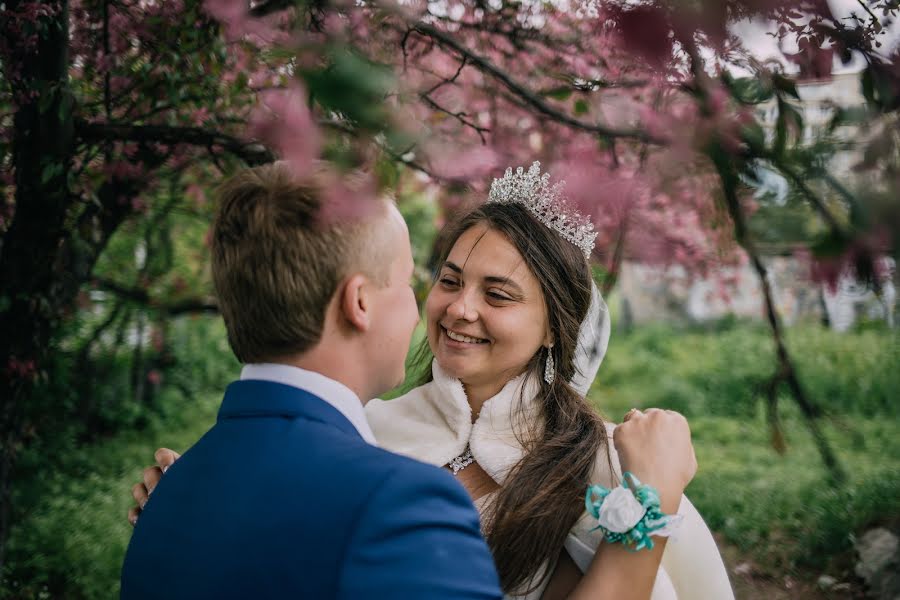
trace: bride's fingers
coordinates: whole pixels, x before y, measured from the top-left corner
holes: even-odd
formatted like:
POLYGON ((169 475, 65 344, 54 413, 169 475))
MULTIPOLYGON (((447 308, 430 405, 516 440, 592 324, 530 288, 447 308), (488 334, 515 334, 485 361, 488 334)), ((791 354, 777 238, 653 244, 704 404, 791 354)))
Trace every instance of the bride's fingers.
POLYGON ((128 512, 128 520, 131 525, 134 526, 136 525, 141 509, 135 505, 134 507, 130 508, 128 512))
POLYGON ((144 486, 148 496, 152 493, 164 473, 161 468, 156 466, 152 467, 147 467, 143 472, 143 486, 144 486))
POLYGON ((180 454, 167 448, 158 448, 155 453, 154 456, 156 464, 159 466, 163 473, 180 457, 180 454))
POLYGON ((641 410, 637 408, 632 408, 624 415, 623 419, 623 423, 626 422, 635 417, 643 414, 641 410))
POLYGON ((132 495, 139 509, 143 509, 149 497, 149 494, 147 489, 143 483, 138 483, 133 486, 132 491, 132 495))

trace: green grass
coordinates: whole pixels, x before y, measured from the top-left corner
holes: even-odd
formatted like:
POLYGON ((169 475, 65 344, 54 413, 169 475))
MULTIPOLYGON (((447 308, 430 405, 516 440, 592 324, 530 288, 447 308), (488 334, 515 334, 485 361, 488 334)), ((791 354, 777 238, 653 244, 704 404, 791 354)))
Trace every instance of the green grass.
POLYGON ((700 468, 687 492, 711 527, 775 575, 799 569, 847 568, 852 557, 852 535, 876 524, 896 525, 900 516, 900 438, 897 425, 890 420, 875 418, 848 420, 826 426, 828 439, 848 472, 848 479, 841 487, 831 484, 805 425, 795 417, 786 418, 785 429, 789 445, 783 456, 772 449, 768 424, 762 414, 743 420, 719 417, 697 417, 691 423, 700 468))
MULTIPOLYGON (((657 406, 678 410, 691 417, 714 415, 748 417, 755 414, 761 392, 775 370, 774 346, 768 329, 760 325, 733 324, 722 330, 682 330, 659 326, 648 326, 628 335, 614 337, 590 395, 600 409, 616 420, 632 406, 657 406)), ((786 330, 787 346, 795 360, 801 382, 810 397, 824 412, 836 415, 881 415, 900 416, 900 372, 900 332, 872 329, 842 334, 816 326, 799 326, 786 330)))

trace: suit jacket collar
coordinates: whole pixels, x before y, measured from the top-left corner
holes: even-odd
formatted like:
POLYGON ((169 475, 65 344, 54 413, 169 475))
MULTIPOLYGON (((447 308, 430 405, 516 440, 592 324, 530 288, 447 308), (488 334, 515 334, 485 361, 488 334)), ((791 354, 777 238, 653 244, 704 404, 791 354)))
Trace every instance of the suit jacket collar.
POLYGON ((360 398, 345 384, 317 372, 286 364, 265 363, 245 364, 241 372, 241 380, 261 380, 279 383, 299 388, 325 401, 336 409, 351 422, 366 442, 375 445, 375 438, 367 421, 360 398))
POLYGON ((356 427, 339 410, 322 398, 296 387, 276 382, 259 380, 242 380, 231 383, 228 387, 218 414, 218 421, 228 419, 273 416, 293 418, 302 417, 334 426, 348 434, 363 437, 356 427))

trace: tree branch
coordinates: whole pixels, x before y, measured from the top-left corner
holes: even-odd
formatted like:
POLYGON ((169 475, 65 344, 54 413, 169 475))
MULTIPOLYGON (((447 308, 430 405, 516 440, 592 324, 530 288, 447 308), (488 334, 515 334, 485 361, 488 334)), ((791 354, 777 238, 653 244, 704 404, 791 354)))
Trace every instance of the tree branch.
POLYGON ((420 94, 421 99, 433 109, 448 115, 458 120, 463 126, 468 127, 475 131, 480 137, 482 144, 486 144, 487 140, 484 134, 491 131, 489 128, 482 127, 466 118, 469 114, 464 111, 454 112, 440 105, 429 96, 425 94, 420 94))
POLYGON ((471 51, 449 35, 421 22, 410 24, 413 30, 435 41, 438 45, 451 50, 461 56, 469 63, 498 81, 531 108, 555 121, 576 129, 609 138, 629 138, 655 144, 663 144, 665 141, 638 129, 618 129, 598 124, 591 124, 578 120, 548 104, 536 94, 525 86, 514 80, 505 72, 485 58, 471 51))
POLYGON ((783 161, 773 156, 768 158, 772 165, 791 180, 831 229, 834 234, 844 237, 848 234, 842 226, 824 203, 806 183, 803 178, 799 174, 783 161))
POLYGON ((126 300, 143 305, 150 309, 172 317, 189 313, 218 313, 218 307, 216 303, 207 300, 196 298, 187 299, 172 303, 164 303, 152 298, 146 290, 139 288, 132 288, 106 278, 97 277, 92 280, 95 287, 112 293, 126 300))
POLYGON ((106 141, 126 141, 175 145, 182 144, 207 147, 220 147, 243 160, 250 165, 258 165, 275 161, 275 155, 263 145, 257 142, 250 142, 216 131, 195 127, 187 127, 152 125, 133 125, 113 123, 93 123, 79 119, 75 121, 76 135, 82 140, 91 142, 106 141))
MULTIPOLYGON (((846 473, 819 426, 820 411, 810 400, 801 384, 792 358, 786 346, 780 318, 775 305, 774 296, 767 270, 747 224, 738 194, 740 163, 721 147, 716 144, 707 152, 721 180, 724 202, 732 221, 736 241, 746 252, 755 271, 761 287, 766 315, 772 334, 778 360, 775 374, 770 381, 767 408, 768 419, 772 426, 773 444, 776 450, 783 451, 784 443, 777 412, 777 390, 782 382, 787 383, 793 397, 805 420, 825 466, 836 485, 846 481, 846 473)), ((693 39, 681 40, 690 59, 690 65, 703 110, 711 112, 709 107, 708 76, 703 69, 703 63, 696 45, 693 39)))

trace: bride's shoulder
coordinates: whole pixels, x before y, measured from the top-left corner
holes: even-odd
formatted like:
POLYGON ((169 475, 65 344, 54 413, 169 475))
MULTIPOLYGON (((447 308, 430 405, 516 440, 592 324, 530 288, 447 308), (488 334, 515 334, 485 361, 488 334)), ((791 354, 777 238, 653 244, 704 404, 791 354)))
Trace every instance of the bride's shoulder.
POLYGON ((433 381, 422 385, 418 386, 401 395, 391 399, 373 399, 366 403, 364 408, 368 417, 375 415, 379 416, 401 414, 407 412, 412 408, 422 404, 423 400, 428 401, 433 395, 433 381))

